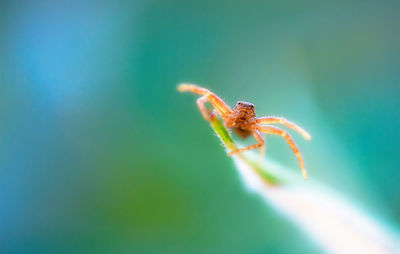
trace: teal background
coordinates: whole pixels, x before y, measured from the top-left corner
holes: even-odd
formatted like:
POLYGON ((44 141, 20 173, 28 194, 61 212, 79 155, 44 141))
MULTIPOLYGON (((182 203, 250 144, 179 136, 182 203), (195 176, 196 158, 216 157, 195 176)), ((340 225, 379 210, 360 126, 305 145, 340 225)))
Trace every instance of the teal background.
MULTIPOLYGON (((400 147, 400 32, 400 4, 395 1, 251 1, 0 1, 0 253, 321 253, 320 249, 286 218, 277 213, 257 196, 247 191, 222 146, 196 108, 194 94, 177 94, 176 85, 181 82, 193 82, 209 88, 232 105, 239 99, 255 103, 257 115, 281 115, 299 124, 312 134, 313 140, 307 143, 298 134, 293 134, 302 152, 309 175, 338 191, 393 229, 397 229, 400 222, 400 147)), ((295 158, 283 140, 277 137, 267 137, 267 156, 301 175, 295 158)))

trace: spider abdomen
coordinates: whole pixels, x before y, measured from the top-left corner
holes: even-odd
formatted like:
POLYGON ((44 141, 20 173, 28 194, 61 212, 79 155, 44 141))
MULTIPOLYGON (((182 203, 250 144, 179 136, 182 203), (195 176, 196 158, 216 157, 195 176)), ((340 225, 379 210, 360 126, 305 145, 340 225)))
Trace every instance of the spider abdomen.
POLYGON ((233 127, 232 129, 236 134, 237 135, 242 138, 245 138, 252 134, 252 131, 246 130, 239 127, 233 127))

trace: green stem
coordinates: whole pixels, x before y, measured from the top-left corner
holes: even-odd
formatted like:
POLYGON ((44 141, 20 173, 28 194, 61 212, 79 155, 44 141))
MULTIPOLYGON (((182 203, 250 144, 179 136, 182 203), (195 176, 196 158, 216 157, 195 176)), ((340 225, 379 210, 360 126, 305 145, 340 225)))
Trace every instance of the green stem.
MULTIPOLYGON (((281 177, 280 177, 269 170, 267 166, 263 164, 262 158, 257 158, 251 157, 247 154, 247 155, 243 153, 239 154, 233 155, 234 156, 243 163, 250 167, 258 176, 264 180, 266 184, 273 186, 281 185, 287 181, 281 177)), ((232 138, 229 132, 219 118, 214 115, 210 116, 210 124, 212 128, 219 138, 227 150, 231 151, 236 149, 237 147, 232 138)), ((244 152, 247 153, 252 153, 250 152, 244 152)))
MULTIPOLYGON (((236 168, 243 178, 245 184, 253 191, 258 194, 270 205, 294 222, 326 252, 331 253, 393 253, 400 248, 398 244, 399 238, 397 233, 387 228, 365 212, 357 207, 351 202, 347 202, 343 197, 311 179, 304 181, 300 174, 293 173, 278 164, 265 159, 250 150, 232 156, 236 168)), ((237 146, 223 123, 215 115, 210 118, 210 125, 228 151, 235 150, 237 146)))

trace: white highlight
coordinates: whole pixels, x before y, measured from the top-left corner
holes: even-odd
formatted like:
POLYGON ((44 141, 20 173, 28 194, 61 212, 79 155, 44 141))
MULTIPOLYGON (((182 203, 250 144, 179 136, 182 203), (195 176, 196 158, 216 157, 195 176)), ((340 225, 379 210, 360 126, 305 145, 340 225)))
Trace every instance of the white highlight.
MULTIPOLYGON (((345 200, 341 199, 338 195, 318 186, 318 184, 308 180, 303 184, 283 185, 275 187, 267 185, 264 180, 259 177, 249 165, 239 158, 235 156, 234 161, 244 181, 249 188, 263 197, 266 202, 287 216, 302 229, 320 246, 328 253, 352 254, 357 253, 369 254, 382 253, 400 253, 400 248, 398 238, 392 234, 381 225, 345 200)), ((291 175, 287 175, 283 178, 290 179, 291 175)), ((267 167, 273 169, 276 165, 267 167)))

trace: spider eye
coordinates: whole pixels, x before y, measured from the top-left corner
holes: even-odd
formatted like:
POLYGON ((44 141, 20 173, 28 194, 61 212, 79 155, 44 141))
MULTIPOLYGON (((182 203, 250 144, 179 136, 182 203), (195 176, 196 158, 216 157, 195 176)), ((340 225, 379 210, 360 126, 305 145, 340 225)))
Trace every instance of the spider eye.
POLYGON ((253 107, 254 109, 254 105, 250 105, 252 109, 253 107))

